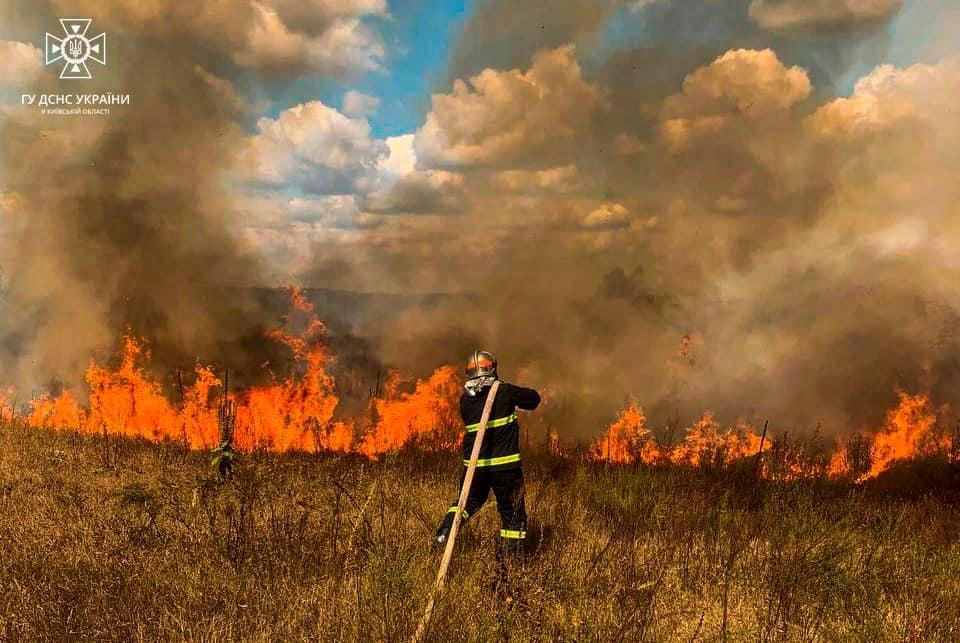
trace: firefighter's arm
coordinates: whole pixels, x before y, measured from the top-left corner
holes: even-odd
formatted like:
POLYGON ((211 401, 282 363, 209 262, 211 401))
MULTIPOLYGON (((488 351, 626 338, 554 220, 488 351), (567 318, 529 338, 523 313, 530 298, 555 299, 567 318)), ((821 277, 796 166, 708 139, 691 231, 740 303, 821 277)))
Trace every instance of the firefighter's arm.
POLYGON ((535 389, 517 386, 512 386, 512 400, 515 406, 524 410, 533 410, 537 408, 541 400, 539 393, 535 389))

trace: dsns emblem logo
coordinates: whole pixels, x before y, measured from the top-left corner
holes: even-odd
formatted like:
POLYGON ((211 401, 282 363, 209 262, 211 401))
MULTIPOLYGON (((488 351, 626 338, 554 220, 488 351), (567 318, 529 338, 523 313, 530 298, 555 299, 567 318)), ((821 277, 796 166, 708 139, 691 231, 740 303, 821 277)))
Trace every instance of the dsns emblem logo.
POLYGON ((87 62, 89 59, 106 66, 106 34, 102 33, 90 39, 87 35, 92 19, 58 19, 65 35, 61 38, 47 32, 45 43, 45 64, 50 65, 59 61, 63 61, 63 68, 60 75, 60 79, 88 79, 92 78, 87 62))

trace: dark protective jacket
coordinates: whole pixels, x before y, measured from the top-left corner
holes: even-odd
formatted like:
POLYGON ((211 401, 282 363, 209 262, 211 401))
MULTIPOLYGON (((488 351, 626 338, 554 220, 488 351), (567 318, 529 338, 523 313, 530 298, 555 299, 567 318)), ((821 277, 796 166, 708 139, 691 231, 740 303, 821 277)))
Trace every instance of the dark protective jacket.
MULTIPOLYGON (((501 382, 492 407, 477 466, 492 471, 512 469, 521 467, 519 445, 519 427, 515 410, 535 410, 540 402, 540 395, 533 389, 501 382)), ((473 397, 465 392, 460 398, 460 410, 466 431, 463 442, 463 455, 464 465, 468 465, 482 413, 490 388, 486 387, 473 397)))

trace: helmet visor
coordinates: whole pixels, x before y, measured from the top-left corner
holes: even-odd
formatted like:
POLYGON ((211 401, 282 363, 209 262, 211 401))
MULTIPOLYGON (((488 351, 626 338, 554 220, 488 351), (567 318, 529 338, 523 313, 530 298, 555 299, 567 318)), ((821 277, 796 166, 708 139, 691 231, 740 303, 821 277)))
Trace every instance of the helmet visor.
POLYGON ((496 372, 497 363, 491 354, 484 351, 477 351, 468 358, 466 366, 466 375, 468 379, 479 377, 494 375, 496 372))

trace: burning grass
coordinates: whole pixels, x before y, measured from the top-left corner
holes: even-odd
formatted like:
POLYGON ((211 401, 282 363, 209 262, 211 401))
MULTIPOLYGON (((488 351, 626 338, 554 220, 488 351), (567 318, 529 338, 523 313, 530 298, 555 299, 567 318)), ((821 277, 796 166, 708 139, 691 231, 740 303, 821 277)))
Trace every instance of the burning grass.
MULTIPOLYGON (((363 414, 337 418, 339 400, 330 366, 335 359, 328 347, 325 327, 300 291, 289 287, 290 310, 278 327, 267 331, 267 338, 288 348, 295 370, 280 378, 269 372, 271 382, 227 394, 236 409, 234 447, 243 452, 258 450, 358 454, 373 459, 408 448, 450 451, 458 447, 461 430, 457 402, 462 385, 454 367, 442 366, 427 378, 408 384, 396 371, 388 377, 383 394, 367 399, 363 414)), ((899 462, 937 455, 960 460, 960 438, 947 409, 935 409, 927 395, 899 392, 899 404, 887 413, 885 424, 877 430, 854 435, 828 447, 821 443, 813 451, 801 442, 761 433, 744 421, 724 428, 709 411, 685 430, 681 441, 659 443, 638 400, 630 399, 617 418, 587 449, 588 460, 617 464, 674 465, 685 467, 720 466, 755 457, 757 475, 780 480, 828 476, 861 482, 877 476, 899 462)), ((111 435, 180 442, 194 449, 211 449, 221 441, 215 402, 223 397, 223 382, 211 367, 198 363, 189 384, 181 386, 178 404, 165 397, 156 378, 150 375, 150 354, 143 342, 129 336, 123 338, 118 366, 111 368, 92 361, 86 373, 88 404, 81 406, 74 391, 65 390, 56 396, 44 395, 32 401, 23 419, 28 426, 73 430, 89 435, 111 435)), ((554 427, 541 427, 554 454, 578 452, 577 445, 561 444, 554 427)), ((16 417, 15 392, 0 395, 0 417, 16 417)), ((551 395, 546 394, 544 406, 549 406, 551 395)))
MULTIPOLYGON (((267 332, 267 339, 287 346, 298 371, 281 378, 270 374, 272 382, 227 394, 236 407, 234 446, 241 451, 254 450, 357 453, 373 457, 413 444, 423 447, 451 449, 459 437, 459 414, 456 406, 461 384, 453 367, 441 367, 409 392, 402 390, 400 374, 393 373, 387 383, 385 395, 369 401, 369 413, 359 418, 333 419, 339 402, 329 367, 334 358, 328 350, 325 325, 314 315, 313 307, 296 288, 288 289, 292 308, 280 326, 267 332)), ((164 397, 158 380, 150 375, 151 359, 144 342, 128 335, 122 339, 119 364, 113 368, 92 362, 85 373, 89 403, 81 406, 74 391, 66 390, 56 396, 44 395, 31 402, 24 421, 31 426, 75 430, 83 434, 139 437, 157 441, 180 441, 195 449, 211 449, 221 441, 215 405, 225 384, 209 365, 196 364, 192 381, 182 388, 179 404, 164 397)), ((12 393, 0 398, 0 412, 12 417, 12 393)))
POLYGON ((608 463, 657 465, 668 464, 696 467, 705 465, 720 466, 748 458, 756 459, 757 476, 783 480, 828 477, 862 482, 880 475, 898 463, 937 456, 960 463, 960 437, 956 428, 939 419, 928 396, 923 394, 911 395, 900 391, 898 405, 887 413, 885 424, 878 431, 862 433, 838 441, 829 453, 820 436, 816 434, 791 442, 785 436, 775 437, 760 433, 743 421, 733 427, 723 428, 709 411, 687 429, 682 440, 675 445, 659 445, 653 432, 647 428, 643 410, 635 400, 630 400, 604 434, 592 442, 587 453, 591 460, 608 463))
MULTIPOLYGON (((254 452, 244 456, 234 480, 222 481, 212 473, 207 456, 180 444, 32 428, 20 422, 0 426, 0 640, 104 639, 109 640, 405 640, 415 628, 439 558, 427 545, 436 522, 455 490, 456 454, 410 450, 374 461, 355 455, 254 452)), ((528 505, 532 520, 526 570, 510 566, 511 600, 497 599, 490 589, 495 572, 496 513, 489 505, 469 524, 458 547, 448 592, 439 602, 427 640, 925 640, 956 640, 960 633, 960 527, 957 469, 941 460, 914 461, 854 487, 828 478, 757 482, 751 460, 725 467, 617 466, 546 456, 527 457, 528 505)))

